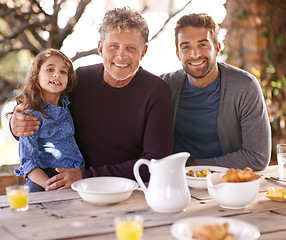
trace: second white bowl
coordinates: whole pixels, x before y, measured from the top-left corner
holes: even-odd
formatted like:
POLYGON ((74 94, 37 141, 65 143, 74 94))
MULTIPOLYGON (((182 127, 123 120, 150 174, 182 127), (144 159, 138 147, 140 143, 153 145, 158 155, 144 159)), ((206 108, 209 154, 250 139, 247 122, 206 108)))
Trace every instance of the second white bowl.
POLYGON ((260 185, 260 178, 252 181, 246 182, 236 182, 238 183, 230 182, 218 183, 221 179, 224 174, 214 173, 206 177, 207 183, 207 187, 209 194, 221 207, 231 209, 240 209, 244 208, 247 204, 251 203, 256 197, 259 191, 260 185))

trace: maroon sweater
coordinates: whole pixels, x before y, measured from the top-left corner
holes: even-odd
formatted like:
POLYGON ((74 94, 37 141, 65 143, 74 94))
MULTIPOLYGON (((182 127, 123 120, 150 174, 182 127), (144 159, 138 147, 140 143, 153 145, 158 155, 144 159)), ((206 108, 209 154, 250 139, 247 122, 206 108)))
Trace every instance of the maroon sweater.
MULTIPOLYGON (((70 98, 70 109, 74 121, 76 133, 75 137, 86 163, 86 167, 83 170, 83 177, 102 176, 113 176, 124 177, 134 179, 133 170, 134 163, 140 158, 151 159, 159 159, 172 153, 173 143, 171 92, 167 83, 160 78, 144 70, 140 67, 138 72, 129 84, 121 88, 114 88, 107 84, 103 79, 103 64, 89 66, 77 68, 78 83, 72 92, 70 98)), ((149 177, 149 172, 145 166, 141 166, 140 171, 143 181, 148 181, 149 177)))

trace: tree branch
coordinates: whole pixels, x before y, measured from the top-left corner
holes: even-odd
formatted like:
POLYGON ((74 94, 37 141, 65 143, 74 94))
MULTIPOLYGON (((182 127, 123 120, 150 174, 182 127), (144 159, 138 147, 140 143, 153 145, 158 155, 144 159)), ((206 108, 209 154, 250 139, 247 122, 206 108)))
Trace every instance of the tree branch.
MULTIPOLYGON (((2 32, 3 38, 0 42, 1 48, 1 57, 8 53, 7 49, 10 49, 10 52, 16 51, 20 48, 30 50, 32 54, 36 54, 44 48, 52 47, 56 48, 60 48, 65 38, 73 32, 75 26, 83 14, 87 5, 93 0, 80 0, 75 13, 68 21, 65 27, 61 29, 58 25, 57 19, 63 3, 64 5, 67 0, 54 0, 53 5, 54 11, 52 15, 47 14, 41 7, 40 0, 30 0, 30 8, 14 7, 9 9, 8 4, 0 4, 0 10, 1 18, 9 24, 10 30, 7 32, 11 32, 10 36, 3 33, 2 32), (50 35, 47 41, 41 37, 40 32, 42 31, 48 31, 50 35), (34 38, 29 40, 29 34, 34 38), (41 19, 43 15, 45 19, 41 19), (37 15, 41 13, 41 16, 37 15)), ((192 0, 189 0, 182 9, 169 16, 169 17, 159 31, 152 37, 151 41, 157 37, 164 29, 171 19, 187 7, 192 0)), ((81 52, 77 52, 72 59, 74 61, 80 58, 94 54, 98 54, 98 49, 96 48, 88 51, 81 52)), ((144 12, 148 7, 148 3, 146 2, 143 9, 144 12)))
POLYGON ((162 32, 171 19, 177 15, 179 13, 185 9, 192 1, 193 0, 189 0, 185 5, 185 6, 170 16, 169 17, 165 22, 161 29, 151 38, 149 42, 150 42, 158 36, 160 32, 162 32))
POLYGON ((78 22, 84 12, 86 7, 91 1, 92 0, 83 0, 85 1, 80 1, 76 11, 73 17, 71 17, 68 21, 66 25, 62 30, 59 37, 60 41, 64 41, 64 40, 68 35, 72 33, 75 26, 78 22))
POLYGON ((77 52, 74 57, 71 58, 72 61, 74 61, 80 58, 88 56, 95 54, 99 55, 98 54, 98 50, 99 49, 95 48, 93 49, 92 49, 88 51, 77 52))
POLYGON ((30 29, 31 34, 35 37, 34 38, 38 41, 42 48, 45 48, 46 44, 47 46, 47 41, 42 38, 38 33, 38 31, 37 33, 34 29, 30 29))

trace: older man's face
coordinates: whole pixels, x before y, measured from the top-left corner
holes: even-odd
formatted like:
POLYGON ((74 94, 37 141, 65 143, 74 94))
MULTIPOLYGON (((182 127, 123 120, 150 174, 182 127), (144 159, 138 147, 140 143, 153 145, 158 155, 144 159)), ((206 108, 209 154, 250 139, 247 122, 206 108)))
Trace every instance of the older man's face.
POLYGON ((102 56, 104 65, 104 80, 112 86, 117 87, 124 86, 128 84, 132 79, 136 73, 138 69, 140 60, 143 58, 147 50, 147 45, 144 44, 143 41, 142 33, 135 29, 127 29, 120 31, 116 28, 112 28, 109 32, 105 34, 105 38, 103 41, 99 41, 98 48, 99 54, 102 56))

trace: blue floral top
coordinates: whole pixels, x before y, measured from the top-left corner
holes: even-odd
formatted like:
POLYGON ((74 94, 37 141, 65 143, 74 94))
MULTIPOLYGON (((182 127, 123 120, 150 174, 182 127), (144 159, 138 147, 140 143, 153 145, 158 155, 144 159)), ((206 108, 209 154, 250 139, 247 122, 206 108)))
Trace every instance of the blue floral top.
POLYGON ((61 107, 51 104, 47 102, 48 107, 44 111, 46 115, 51 117, 47 119, 41 115, 38 111, 26 110, 25 113, 31 113, 38 118, 41 123, 40 128, 32 136, 26 137, 21 137, 19 140, 19 152, 21 168, 15 171, 16 175, 27 177, 28 173, 35 168, 39 168, 43 169, 48 168, 75 168, 82 169, 84 166, 84 160, 80 151, 75 141, 74 134, 75 133, 73 121, 68 107, 69 101, 67 97, 65 98, 61 98, 61 107))

